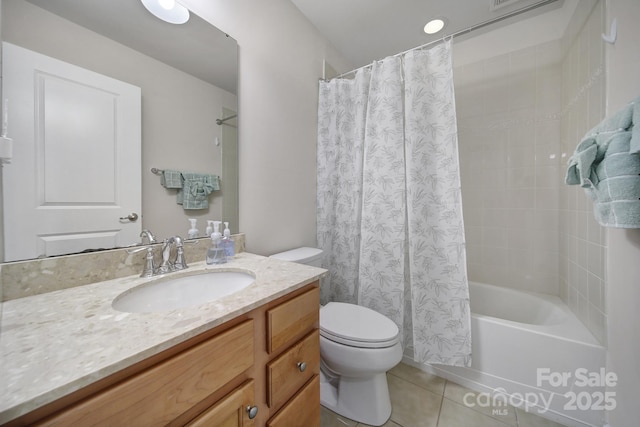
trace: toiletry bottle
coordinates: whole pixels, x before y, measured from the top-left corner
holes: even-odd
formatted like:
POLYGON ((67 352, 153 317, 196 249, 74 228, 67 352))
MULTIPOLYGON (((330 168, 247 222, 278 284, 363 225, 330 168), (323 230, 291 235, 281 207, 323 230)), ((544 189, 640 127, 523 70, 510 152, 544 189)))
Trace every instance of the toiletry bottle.
POLYGON ((222 236, 219 230, 220 221, 214 221, 214 230, 211 236, 211 246, 208 250, 206 256, 206 264, 219 264, 226 263, 226 255, 224 249, 220 245, 221 240, 222 236))
POLYGON ((205 231, 207 237, 210 237, 212 232, 213 232, 213 220, 207 220, 207 224, 208 224, 205 231))
POLYGON ((191 227, 188 231, 188 238, 193 239, 193 238, 197 238, 199 234, 199 230, 196 227, 196 225, 197 219, 191 218, 187 220, 191 223, 191 227))
POLYGON ((225 228, 223 233, 223 237, 221 241, 221 245, 225 252, 227 258, 232 258, 235 254, 235 246, 234 242, 230 237, 230 230, 228 227, 229 222, 224 222, 225 228))

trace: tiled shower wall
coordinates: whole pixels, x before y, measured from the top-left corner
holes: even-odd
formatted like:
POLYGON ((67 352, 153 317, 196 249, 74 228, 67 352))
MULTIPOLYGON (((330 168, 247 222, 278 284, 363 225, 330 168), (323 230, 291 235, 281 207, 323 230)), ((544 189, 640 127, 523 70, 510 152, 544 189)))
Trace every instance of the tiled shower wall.
MULTIPOLYGON (((580 187, 562 185, 560 195, 560 296, 602 344, 606 344, 606 310, 605 306, 606 284, 605 262, 607 253, 606 230, 595 221, 591 202, 580 187)), ((564 40, 566 53, 562 62, 562 114, 561 143, 562 151, 567 157, 572 155, 576 146, 587 131, 602 120, 605 109, 604 45, 599 34, 603 33, 603 3, 601 0, 594 8, 587 21, 573 40, 564 40)))
POLYGON ((469 280, 559 295, 559 191, 562 170, 560 157, 561 65, 561 45, 560 40, 549 42, 454 69, 454 74, 458 123, 463 205, 467 248, 469 280))
POLYGON ((559 295, 603 344, 606 340, 605 281, 606 233, 593 219, 590 202, 581 189, 563 184, 567 160, 586 131, 601 120, 604 109, 604 60, 601 40, 603 13, 600 1, 577 35, 527 48, 467 65, 454 68, 463 203, 469 279, 514 288, 559 295))

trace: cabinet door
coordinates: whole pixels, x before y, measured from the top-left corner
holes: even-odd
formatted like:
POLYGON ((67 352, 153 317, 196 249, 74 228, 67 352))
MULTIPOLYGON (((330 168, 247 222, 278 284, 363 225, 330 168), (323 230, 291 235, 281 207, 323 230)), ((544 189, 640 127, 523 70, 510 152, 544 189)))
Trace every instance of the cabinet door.
POLYGON ((295 396, 273 417, 267 422, 267 427, 288 427, 293 426, 316 427, 320 427, 320 385, 319 376, 315 375, 304 387, 299 393, 295 396))
POLYGON ((254 405, 255 400, 254 385, 253 380, 249 380, 239 387, 187 425, 189 427, 245 427, 254 426, 254 419, 249 416, 249 411, 254 405))

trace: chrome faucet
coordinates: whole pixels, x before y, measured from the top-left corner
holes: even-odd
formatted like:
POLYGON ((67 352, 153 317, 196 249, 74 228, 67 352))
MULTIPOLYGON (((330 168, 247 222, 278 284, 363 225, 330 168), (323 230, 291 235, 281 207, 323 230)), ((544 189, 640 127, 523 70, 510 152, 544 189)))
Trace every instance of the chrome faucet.
POLYGON ((144 244, 144 239, 147 238, 148 240, 148 244, 153 244, 157 243, 156 239, 149 229, 143 229, 141 232, 139 237, 143 238, 142 239, 142 243, 144 244))
POLYGON ((172 271, 176 271, 188 268, 188 266, 184 254, 183 239, 179 236, 173 236, 163 242, 162 253, 162 263, 156 270, 155 274, 164 274, 172 271), (171 250, 172 246, 176 246, 176 255, 173 262, 170 261, 171 250))
POLYGON ((188 268, 184 253, 184 243, 190 243, 197 244, 198 240, 192 241, 184 242, 180 236, 175 236, 164 240, 161 251, 162 257, 161 263, 157 268, 154 259, 154 247, 152 244, 157 242, 150 231, 145 229, 141 234, 141 237, 145 237, 149 240, 150 244, 134 249, 126 251, 130 254, 133 254, 145 250, 147 251, 144 268, 140 277, 150 277, 175 271, 183 270, 188 268), (173 263, 170 259, 173 245, 176 247, 176 254, 173 263))

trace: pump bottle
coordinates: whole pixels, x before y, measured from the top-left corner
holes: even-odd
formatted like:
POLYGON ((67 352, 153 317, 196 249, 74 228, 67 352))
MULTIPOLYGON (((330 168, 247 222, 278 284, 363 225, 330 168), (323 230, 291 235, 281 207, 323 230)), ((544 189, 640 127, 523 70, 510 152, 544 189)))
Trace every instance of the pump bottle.
POLYGON ((189 219, 188 219, 191 225, 191 227, 188 231, 188 236, 190 239, 197 238, 199 234, 199 230, 196 227, 197 219, 191 218, 189 219))
POLYGON ((221 247, 225 250, 226 258, 232 258, 235 254, 235 245, 234 241, 230 238, 230 229, 228 228, 229 222, 224 222, 225 228, 223 233, 223 237, 221 241, 221 247))
POLYGON ((206 264, 219 264, 226 263, 226 256, 225 251, 220 245, 221 240, 222 236, 219 231, 220 221, 213 221, 214 230, 211 234, 211 246, 208 250, 206 256, 206 264))
POLYGON ((212 232, 213 232, 213 220, 207 220, 207 224, 208 224, 205 231, 207 237, 210 237, 212 232))

